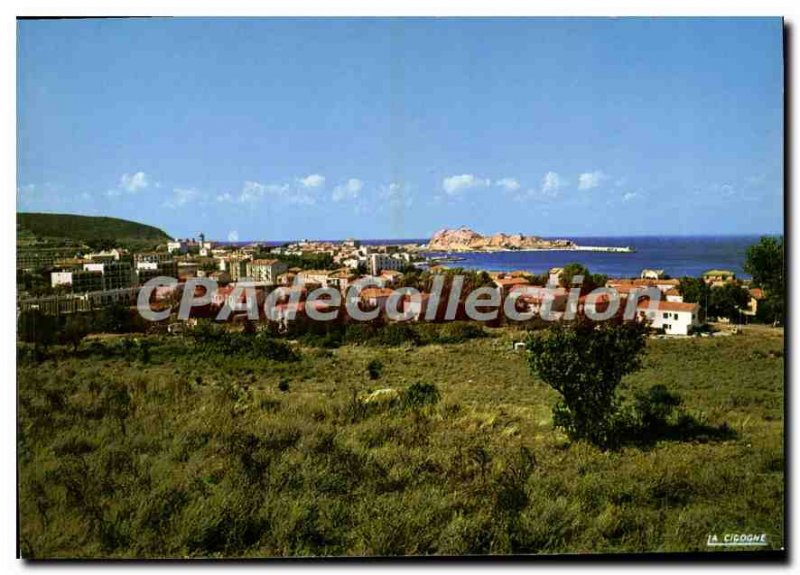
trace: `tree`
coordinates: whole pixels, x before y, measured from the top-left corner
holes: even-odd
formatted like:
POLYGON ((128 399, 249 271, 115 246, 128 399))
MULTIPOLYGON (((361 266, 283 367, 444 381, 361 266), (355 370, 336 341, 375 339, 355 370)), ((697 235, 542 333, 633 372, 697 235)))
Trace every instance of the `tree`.
POLYGON ((785 301, 784 264, 784 236, 775 237, 765 236, 760 238, 759 243, 749 246, 747 250, 744 271, 752 276, 754 286, 763 288, 767 302, 765 306, 769 311, 774 323, 782 322, 784 317, 785 301))
POLYGON ((32 343, 37 347, 42 346, 46 348, 54 341, 57 327, 55 317, 47 315, 38 310, 34 310, 24 311, 19 314, 18 321, 18 336, 23 342, 32 343))
POLYGON ((599 287, 604 286, 607 281, 607 276, 600 274, 592 274, 587 267, 579 263, 569 263, 563 267, 560 277, 560 285, 568 289, 572 287, 573 278, 578 275, 584 276, 581 285, 581 291, 583 294, 588 293, 599 287))
POLYGON ((563 429, 572 440, 586 440, 602 448, 612 447, 615 441, 614 428, 618 407, 616 390, 624 376, 639 369, 646 344, 647 326, 642 322, 607 322, 595 324, 583 320, 568 324, 554 323, 549 329, 534 333, 527 343, 531 353, 529 361, 532 371, 546 383, 561 394, 562 400, 553 408, 554 424, 563 429))
POLYGON ((90 323, 86 317, 80 314, 72 314, 66 318, 65 322, 60 334, 60 339, 63 343, 72 345, 74 353, 76 352, 81 342, 90 332, 90 323))
POLYGON ((683 297, 683 301, 689 303, 699 303, 701 308, 706 311, 707 296, 709 295, 709 288, 702 278, 698 278, 685 276, 680 279, 678 289, 683 297))
POLYGON ((747 308, 750 298, 748 291, 744 288, 734 283, 727 283, 721 286, 711 288, 709 294, 709 304, 708 315, 715 317, 723 317, 731 320, 735 320, 742 309, 747 308))

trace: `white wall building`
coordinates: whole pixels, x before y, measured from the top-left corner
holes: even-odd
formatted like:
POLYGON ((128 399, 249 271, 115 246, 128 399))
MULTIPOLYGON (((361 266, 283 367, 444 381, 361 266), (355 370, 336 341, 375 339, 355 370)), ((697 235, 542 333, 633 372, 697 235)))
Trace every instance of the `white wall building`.
POLYGON ((179 252, 184 253, 188 250, 188 242, 181 240, 177 240, 175 241, 171 241, 167 243, 167 249, 169 253, 179 252))
POLYGON ((408 265, 409 260, 403 257, 400 257, 400 254, 395 255, 381 254, 372 254, 369 256, 370 268, 369 267, 371 275, 379 275, 382 270, 392 270, 401 271, 408 265))
POLYGON ((644 300, 638 304, 639 318, 650 320, 652 329, 663 329, 668 335, 688 335, 691 328, 700 325, 699 318, 699 304, 695 303, 674 302, 666 301, 652 302, 644 300))
POLYGON ((246 263, 246 274, 248 278, 256 282, 262 282, 268 285, 276 285, 278 282, 278 276, 286 272, 288 268, 286 264, 276 259, 256 259, 246 263))

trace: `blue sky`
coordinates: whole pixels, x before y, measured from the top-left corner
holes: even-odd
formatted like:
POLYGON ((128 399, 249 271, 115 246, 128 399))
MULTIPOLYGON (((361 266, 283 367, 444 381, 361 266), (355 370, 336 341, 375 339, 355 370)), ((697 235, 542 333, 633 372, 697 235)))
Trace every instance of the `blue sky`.
POLYGON ((111 215, 157 225, 176 237, 203 233, 214 239, 250 239, 426 237, 438 228, 467 225, 487 234, 500 231, 552 236, 773 233, 783 231, 783 76, 781 20, 769 19, 155 19, 18 22, 18 210, 111 215))

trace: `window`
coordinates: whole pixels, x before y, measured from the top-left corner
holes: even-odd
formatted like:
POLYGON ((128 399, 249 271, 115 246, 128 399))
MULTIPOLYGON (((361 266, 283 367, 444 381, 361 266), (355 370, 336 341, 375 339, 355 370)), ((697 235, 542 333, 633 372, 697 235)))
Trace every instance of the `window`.
POLYGON ((664 319, 668 319, 670 314, 665 312, 664 314, 663 312, 663 317, 664 319))
POLYGON ((673 313, 673 318, 674 320, 678 320, 678 315, 676 312, 674 315, 673 313))

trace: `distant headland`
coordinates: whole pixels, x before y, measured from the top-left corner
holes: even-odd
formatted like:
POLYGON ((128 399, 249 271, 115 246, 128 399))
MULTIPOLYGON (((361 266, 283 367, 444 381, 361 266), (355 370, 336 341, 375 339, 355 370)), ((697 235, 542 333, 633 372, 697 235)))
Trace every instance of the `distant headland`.
POLYGON ((514 234, 498 233, 491 235, 483 235, 465 226, 454 229, 442 229, 435 232, 425 248, 430 251, 459 252, 482 252, 552 250, 598 251, 628 253, 634 252, 630 247, 592 246, 580 246, 568 239, 545 239, 540 237, 518 233, 514 234))

